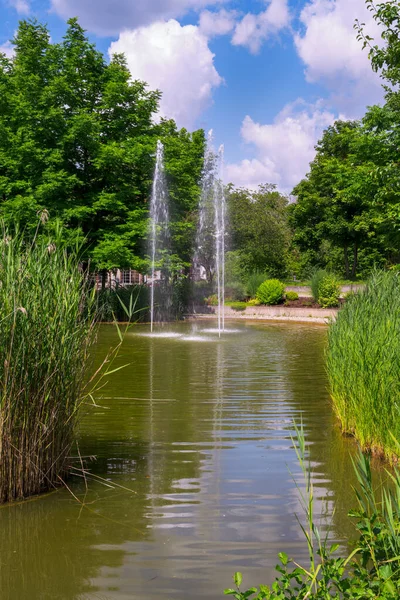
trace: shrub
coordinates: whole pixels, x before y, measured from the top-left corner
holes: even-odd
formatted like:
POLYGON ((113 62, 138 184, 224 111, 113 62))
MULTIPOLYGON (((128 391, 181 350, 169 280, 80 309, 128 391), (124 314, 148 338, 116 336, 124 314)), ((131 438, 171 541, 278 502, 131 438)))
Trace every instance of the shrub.
POLYGON ((311 290, 314 301, 317 302, 319 301, 319 287, 321 282, 328 274, 325 270, 319 269, 318 269, 313 272, 311 279, 311 290))
POLYGON ((79 260, 75 254, 67 254, 57 239, 52 242, 42 240, 26 244, 20 235, 13 237, 3 231, 0 247, 0 482, 0 501, 5 502, 37 494, 58 485, 66 469, 66 462, 73 439, 79 406, 83 400, 85 369, 94 329, 95 293, 79 270, 79 260))
POLYGON ((247 304, 249 306, 259 306, 261 304, 259 300, 256 298, 252 298, 254 299, 249 300, 247 304))
POLYGON ((218 296, 215 294, 212 295, 204 299, 206 305, 213 306, 218 306, 218 296))
POLYGON ((242 311, 246 310, 247 306, 246 302, 233 302, 228 305, 234 310, 237 311, 242 311))
POLYGON ((370 448, 388 455, 399 454, 397 444, 393 438, 400 441, 400 425, 398 403, 400 396, 400 275, 384 272, 377 272, 367 284, 365 289, 349 299, 339 313, 336 322, 331 325, 328 338, 327 361, 328 376, 335 410, 345 432, 353 433, 364 449, 370 448))
POLYGON ((261 304, 270 305, 275 305, 281 303, 283 299, 284 295, 285 287, 283 283, 276 279, 271 279, 263 282, 259 287, 257 291, 257 298, 261 304))
POLYGON ((260 286, 268 277, 268 275, 259 271, 255 271, 249 275, 246 282, 246 293, 248 297, 253 298, 255 297, 260 286))
POLYGON ((285 293, 286 300, 290 301, 294 301, 299 299, 299 296, 297 292, 291 291, 289 291, 285 293))
POLYGON ((319 282, 318 293, 318 301, 321 307, 326 308, 339 306, 340 290, 341 292, 340 286, 336 278, 332 275, 327 275, 319 282))

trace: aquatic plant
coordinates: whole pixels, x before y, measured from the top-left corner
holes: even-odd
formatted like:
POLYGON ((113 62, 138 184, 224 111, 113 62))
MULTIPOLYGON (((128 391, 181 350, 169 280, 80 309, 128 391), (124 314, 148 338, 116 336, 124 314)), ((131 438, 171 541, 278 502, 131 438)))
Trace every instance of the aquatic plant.
POLYGON ((304 535, 309 557, 309 564, 305 566, 300 565, 283 552, 278 554, 280 563, 276 567, 278 575, 272 585, 262 585, 241 591, 242 575, 239 571, 234 576, 235 588, 226 589, 224 594, 233 596, 237 600, 328 600, 334 598, 338 600, 365 600, 370 599, 397 600, 400 596, 400 471, 396 469, 387 475, 389 485, 383 485, 380 497, 374 489, 369 458, 360 453, 354 465, 359 485, 355 492, 355 501, 358 507, 349 513, 349 517, 358 519, 356 526, 359 536, 350 554, 338 555, 339 543, 331 544, 327 533, 324 537, 315 520, 313 483, 310 464, 306 457, 304 434, 302 428, 297 433, 297 456, 304 475, 305 492, 298 486, 301 504, 305 515, 304 524, 299 518, 299 523, 304 535))
POLYGON ((84 376, 90 345, 94 334, 95 292, 90 289, 88 281, 79 269, 79 261, 76 253, 68 253, 59 242, 60 234, 55 240, 35 239, 32 244, 26 244, 22 235, 2 230, 0 242, 0 501, 5 502, 37 494, 60 483, 66 468, 66 460, 72 443, 78 409, 83 400, 84 376))
POLYGON ((276 279, 270 279, 263 282, 259 287, 257 291, 257 298, 261 304, 270 305, 275 305, 281 303, 283 299, 284 295, 285 287, 283 283, 276 279))
POLYGON ((348 299, 329 331, 327 354, 327 368, 334 408, 344 431, 355 435, 363 449, 373 451, 390 457, 399 453, 396 441, 400 439, 399 401, 400 397, 400 278, 399 274, 387 272, 376 272, 367 284, 365 289, 348 299))

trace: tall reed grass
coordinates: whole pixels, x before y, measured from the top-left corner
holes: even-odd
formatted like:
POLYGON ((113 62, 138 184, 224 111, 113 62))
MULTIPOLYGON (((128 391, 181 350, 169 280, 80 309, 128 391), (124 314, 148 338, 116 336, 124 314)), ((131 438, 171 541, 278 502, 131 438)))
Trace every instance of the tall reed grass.
POLYGON ((68 253, 57 243, 39 240, 27 245, 21 235, 12 236, 3 230, 0 241, 0 502, 6 502, 42 492, 61 482, 66 465, 66 458, 70 450, 79 406, 83 396, 85 367, 94 331, 95 295, 80 271, 77 255, 68 253))
POLYGON ((396 456, 399 451, 395 440, 400 440, 400 415, 399 411, 400 391, 400 278, 398 274, 383 272, 376 272, 368 283, 364 291, 357 293, 347 301, 343 309, 339 312, 336 322, 330 326, 327 353, 327 367, 334 407, 344 431, 355 435, 364 450, 370 450, 390 458, 396 456))

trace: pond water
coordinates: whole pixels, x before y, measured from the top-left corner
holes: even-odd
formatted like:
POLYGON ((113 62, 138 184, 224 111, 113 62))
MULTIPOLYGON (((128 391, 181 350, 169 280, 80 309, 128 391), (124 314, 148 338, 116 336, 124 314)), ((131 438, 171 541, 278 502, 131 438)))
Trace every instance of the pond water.
MULTIPOLYGON (((79 432, 79 451, 82 456, 97 456, 87 467, 106 483, 90 481, 86 490, 85 481, 78 477, 70 478, 67 489, 18 505, 0 508, 0 596, 2 600, 132 599, 193 600, 222 598, 235 570, 244 572, 244 586, 271 582, 280 550, 306 563, 307 551, 295 516, 303 517, 294 480, 302 481, 291 439, 294 433, 293 422, 303 423, 316 485, 317 508, 324 530, 329 526, 331 538, 343 542, 353 533, 345 516, 352 503, 350 485, 354 483, 350 455, 354 449, 352 442, 342 437, 335 423, 328 395, 323 355, 327 328, 291 323, 230 322, 230 331, 219 340, 209 321, 177 324, 151 338, 147 326, 137 326, 128 333, 113 368, 128 365, 110 376, 106 387, 96 394, 96 406, 88 407, 79 432), (332 521, 326 518, 335 503, 336 511, 332 521)), ((118 340, 114 327, 102 326, 96 346, 95 364, 99 364, 118 340)))

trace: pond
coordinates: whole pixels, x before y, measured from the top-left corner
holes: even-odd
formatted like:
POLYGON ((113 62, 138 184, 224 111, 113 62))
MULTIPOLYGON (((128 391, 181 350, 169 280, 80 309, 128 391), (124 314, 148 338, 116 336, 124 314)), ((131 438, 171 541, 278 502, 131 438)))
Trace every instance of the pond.
MULTIPOLYGON (((132 599, 193 600, 222 598, 235 570, 244 571, 244 586, 272 581, 278 552, 284 551, 304 563, 308 556, 295 514, 303 518, 294 479, 302 482, 291 437, 294 433, 293 422, 303 423, 316 485, 317 509, 324 531, 329 527, 331 538, 344 543, 353 533, 345 514, 352 504, 351 485, 354 481, 350 457, 354 444, 341 436, 331 410, 324 365, 325 327, 297 324, 248 322, 228 323, 229 330, 220 340, 208 321, 173 325, 152 338, 146 326, 136 326, 127 334, 114 367, 127 365, 109 377, 108 385, 96 394, 96 406, 87 407, 73 455, 96 456, 96 460, 84 459, 90 471, 103 480, 86 482, 78 476, 68 479, 68 488, 32 501, 0 508, 0 587, 2 600, 132 599), (332 521, 329 516, 335 503, 336 511, 332 521)), ((99 364, 118 340, 114 327, 102 325, 95 351, 95 363, 99 364)))

